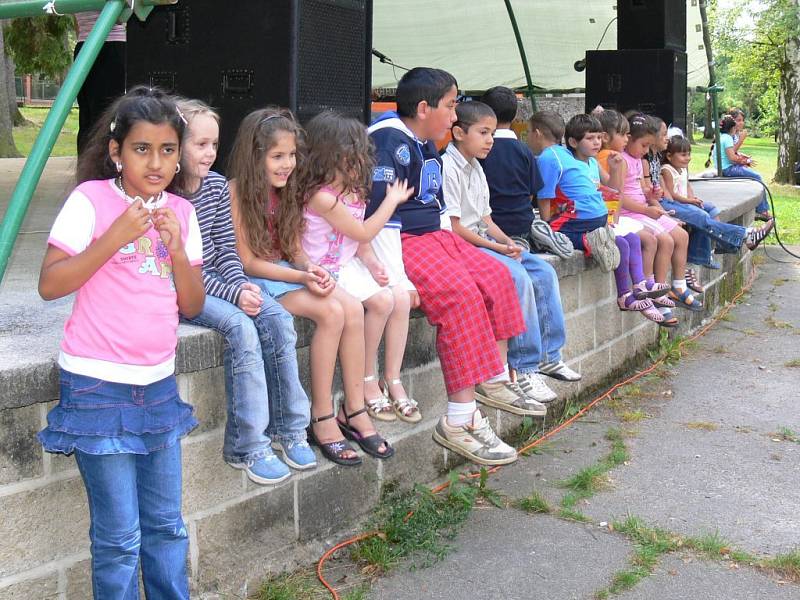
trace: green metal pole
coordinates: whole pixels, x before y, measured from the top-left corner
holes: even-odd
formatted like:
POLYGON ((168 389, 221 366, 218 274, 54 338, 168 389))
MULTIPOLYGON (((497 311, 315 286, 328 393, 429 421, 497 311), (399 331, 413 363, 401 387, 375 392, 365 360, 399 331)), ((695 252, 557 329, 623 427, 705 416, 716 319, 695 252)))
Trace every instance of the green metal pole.
POLYGON ((43 169, 75 99, 112 27, 117 21, 126 5, 124 0, 107 0, 96 23, 75 60, 34 143, 9 202, 8 208, 0 226, 0 282, 4 275, 14 242, 43 169))
MULTIPOLYGON (((6 19, 22 17, 33 17, 47 14, 44 9, 49 3, 44 0, 12 0, 0 3, 0 19, 6 19)), ((54 14, 71 14, 77 12, 100 10, 105 6, 107 0, 57 0, 53 6, 54 14)))
POLYGON ((531 101, 533 110, 536 111, 537 107, 534 95, 534 88, 525 51, 518 26, 513 9, 511 4, 511 0, 504 0, 514 33, 523 67, 527 85, 527 96, 531 101))

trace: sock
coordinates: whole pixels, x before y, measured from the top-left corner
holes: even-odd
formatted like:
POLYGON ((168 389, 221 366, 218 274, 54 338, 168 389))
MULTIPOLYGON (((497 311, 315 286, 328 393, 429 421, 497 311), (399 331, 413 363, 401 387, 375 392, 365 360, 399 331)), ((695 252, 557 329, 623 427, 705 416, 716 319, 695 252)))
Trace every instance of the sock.
POLYGON ((655 282, 654 274, 650 274, 652 275, 646 276, 646 281, 648 289, 651 289, 655 282))
POLYGON ((676 289, 683 290, 687 288, 686 280, 684 279, 680 279, 678 280, 673 280, 672 283, 672 287, 676 289))
POLYGON ((626 307, 630 307, 635 301, 636 303, 636 298, 631 294, 629 293, 625 298, 624 303, 626 307))
POLYGON ((614 271, 615 282, 619 297, 623 296, 625 293, 630 291, 628 284, 629 260, 629 244, 625 238, 617 236, 615 239, 615 243, 619 250, 620 254, 620 262, 618 266, 614 271))
POLYGON ((629 272, 633 281, 640 281, 645 279, 643 268, 643 262, 641 250, 641 241, 635 233, 631 233, 623 237, 628 243, 629 251, 629 272))
POLYGON ((487 380, 487 383, 510 382, 510 376, 508 363, 506 363, 502 372, 495 376, 487 380))
POLYGON ((464 403, 458 402, 448 402, 447 415, 447 422, 452 426, 459 426, 467 424, 472 421, 472 417, 477 408, 476 402, 474 401, 464 403))

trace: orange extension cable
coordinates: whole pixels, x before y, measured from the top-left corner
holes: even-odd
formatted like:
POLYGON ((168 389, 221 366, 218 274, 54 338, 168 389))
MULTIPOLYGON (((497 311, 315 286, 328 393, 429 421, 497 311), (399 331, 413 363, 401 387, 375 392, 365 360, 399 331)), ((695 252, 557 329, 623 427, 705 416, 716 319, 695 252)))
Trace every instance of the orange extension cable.
MULTIPOLYGON (((616 390, 649 374, 665 362, 667 356, 662 356, 650 366, 617 383, 587 404, 573 416, 528 444, 518 449, 518 453, 522 454, 541 444, 575 422, 582 417, 601 401, 610 397, 616 390)), ((381 534, 381 531, 371 531, 347 539, 337 544, 324 553, 318 562, 316 570, 317 576, 320 582, 330 593, 333 600, 341 600, 336 589, 323 577, 323 565, 339 550, 367 538, 381 534)), ((680 342, 678 348, 703 336, 731 310, 742 296, 751 288, 757 273, 755 265, 752 273, 747 283, 721 311, 707 324, 690 337, 680 342)), ((438 493, 448 488, 451 482, 447 481, 432 488, 432 493, 438 493)), ((480 472, 462 474, 462 479, 470 479, 480 477, 480 472)), ((492 474, 501 469, 500 465, 487 469, 487 473, 492 474)), ((410 518, 412 512, 405 518, 410 518)))

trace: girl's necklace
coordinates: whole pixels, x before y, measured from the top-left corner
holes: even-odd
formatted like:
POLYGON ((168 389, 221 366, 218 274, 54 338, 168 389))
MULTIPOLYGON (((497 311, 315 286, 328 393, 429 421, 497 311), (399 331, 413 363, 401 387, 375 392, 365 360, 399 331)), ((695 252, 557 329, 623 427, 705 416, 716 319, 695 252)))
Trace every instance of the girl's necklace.
POLYGON ((145 201, 141 196, 130 197, 125 190, 123 186, 121 177, 116 177, 115 182, 117 187, 123 195, 128 205, 132 204, 138 200, 141 200, 144 208, 150 212, 156 209, 160 208, 166 204, 167 198, 165 191, 160 192, 158 196, 154 196, 145 201))

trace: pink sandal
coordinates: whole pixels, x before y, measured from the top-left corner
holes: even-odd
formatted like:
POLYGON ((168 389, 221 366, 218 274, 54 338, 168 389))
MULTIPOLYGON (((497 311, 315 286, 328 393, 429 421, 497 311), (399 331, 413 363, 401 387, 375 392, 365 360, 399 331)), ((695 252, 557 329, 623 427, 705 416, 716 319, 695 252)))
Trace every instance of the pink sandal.
POLYGON ((618 306, 621 311, 636 311, 641 313, 646 318, 656 323, 660 323, 664 321, 664 317, 658 309, 654 305, 652 301, 648 298, 635 300, 628 305, 625 300, 632 295, 630 291, 623 296, 617 299, 618 306))

